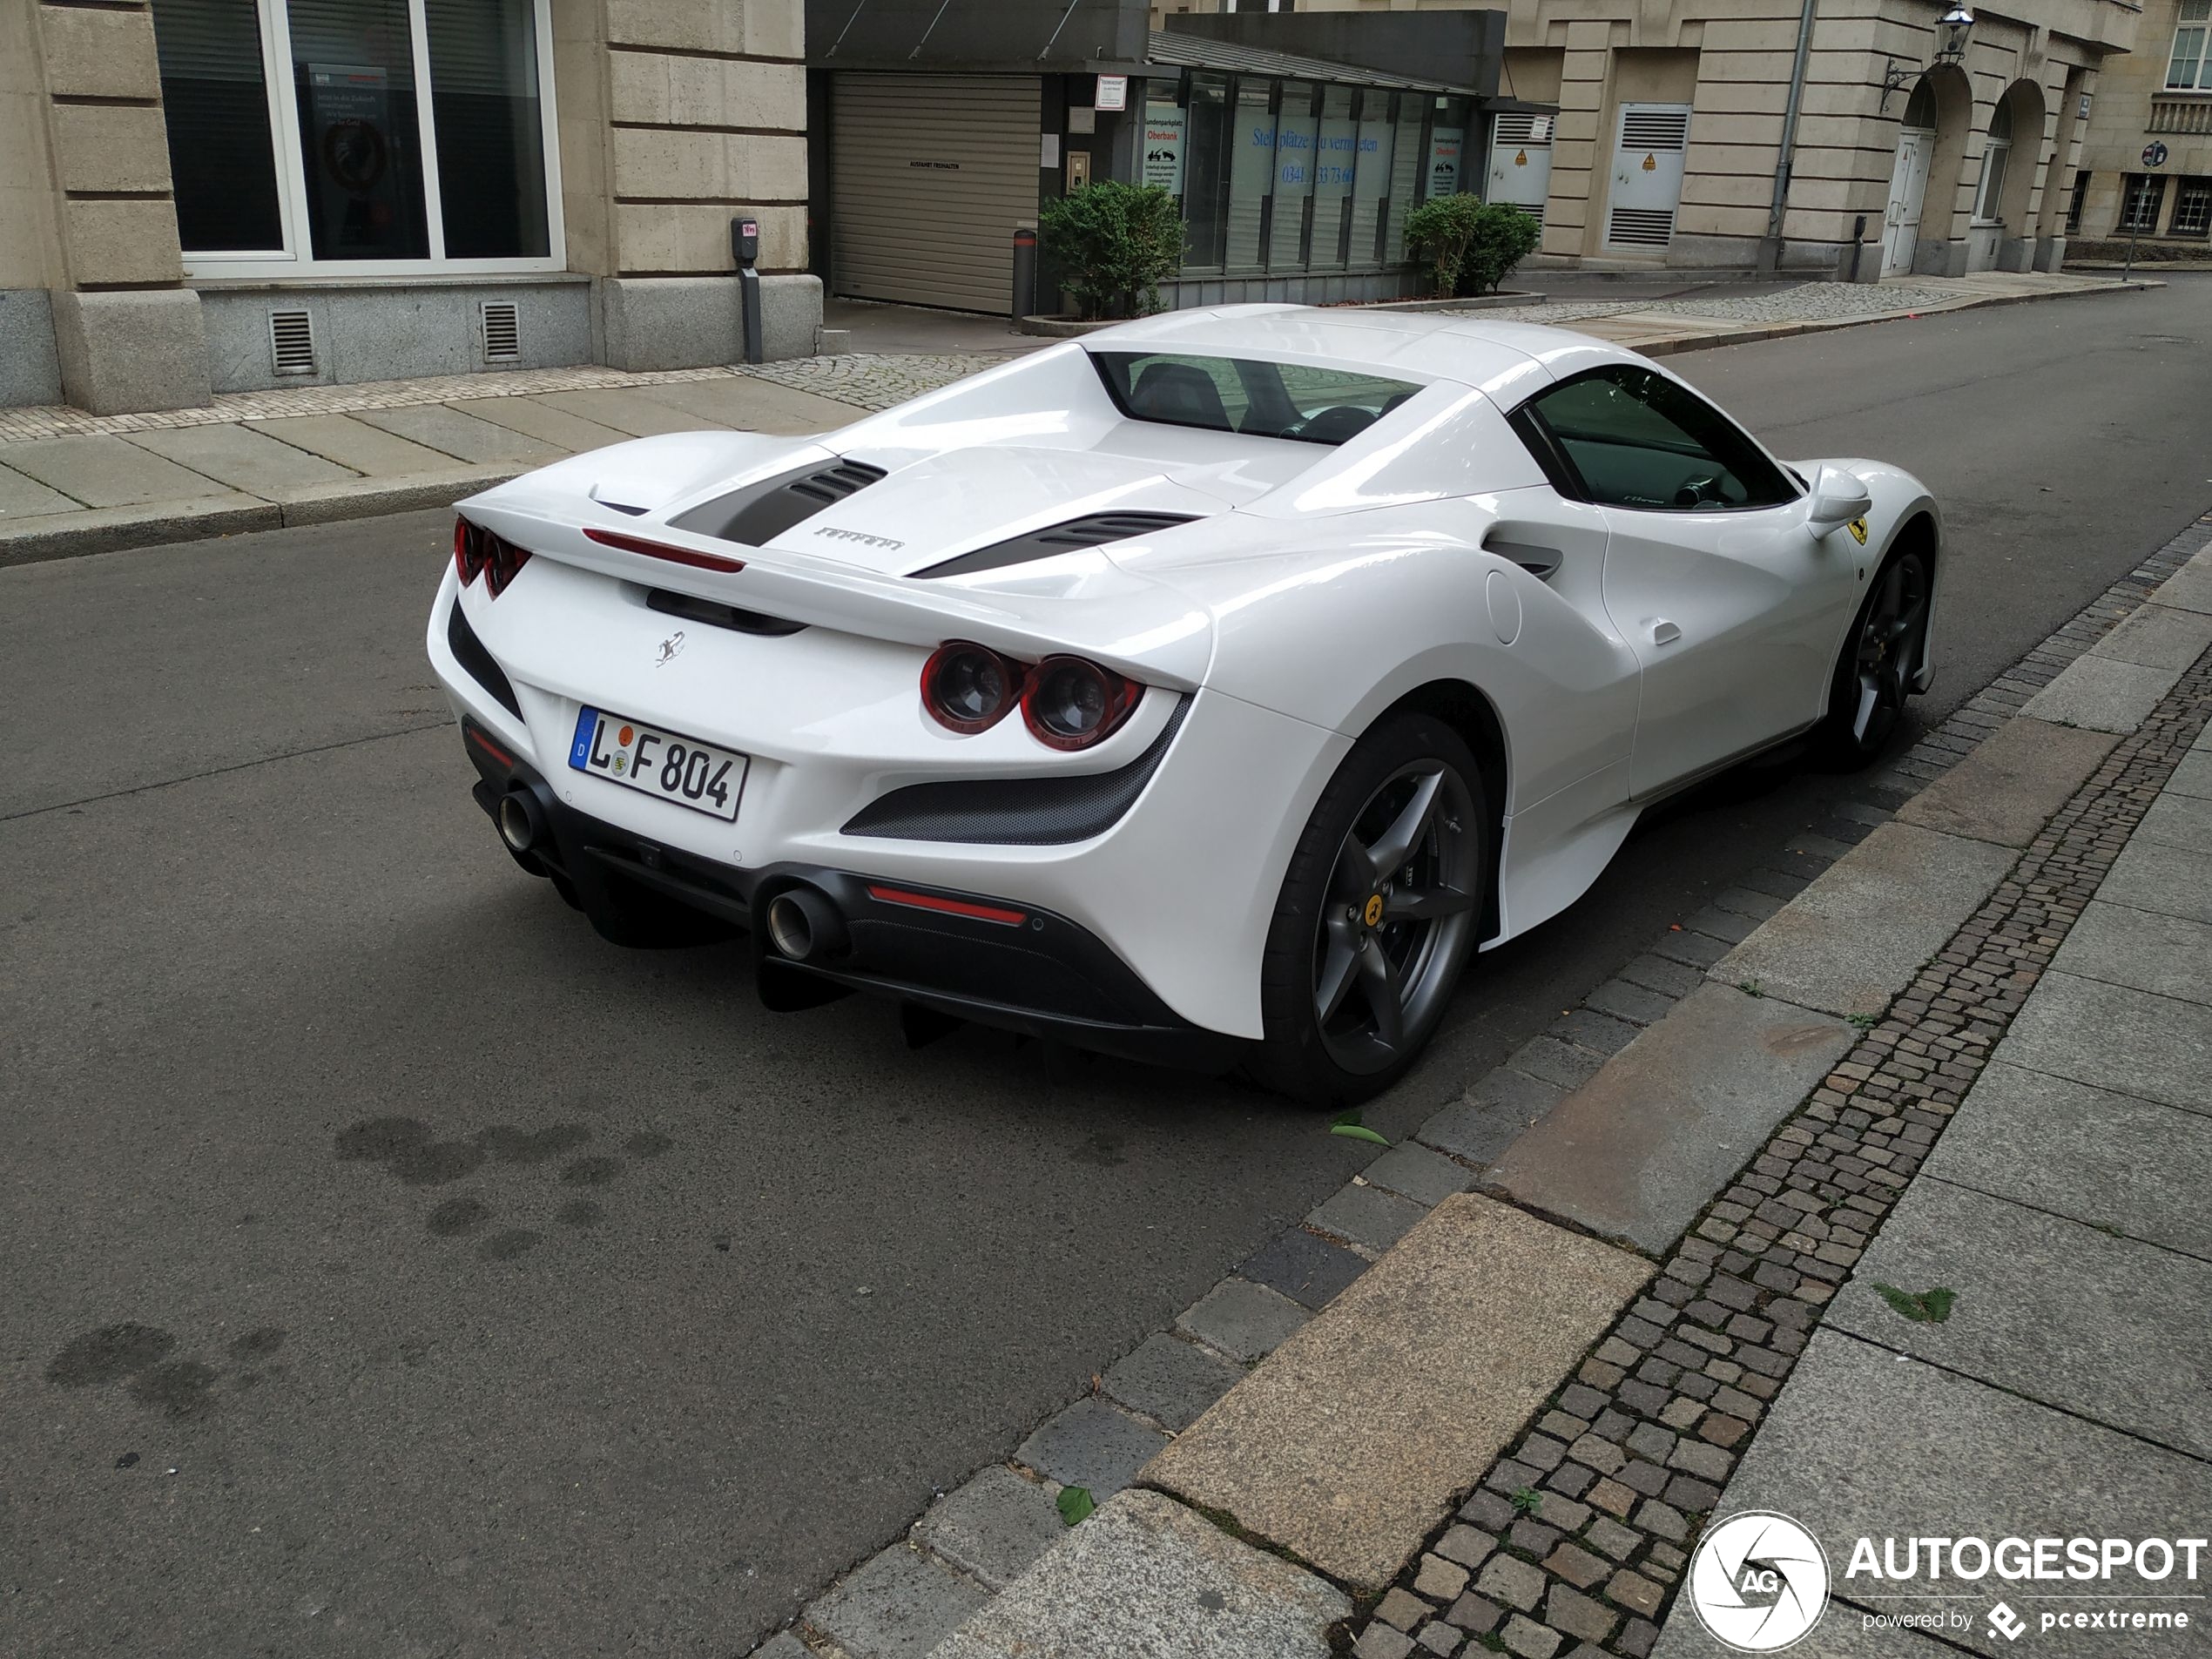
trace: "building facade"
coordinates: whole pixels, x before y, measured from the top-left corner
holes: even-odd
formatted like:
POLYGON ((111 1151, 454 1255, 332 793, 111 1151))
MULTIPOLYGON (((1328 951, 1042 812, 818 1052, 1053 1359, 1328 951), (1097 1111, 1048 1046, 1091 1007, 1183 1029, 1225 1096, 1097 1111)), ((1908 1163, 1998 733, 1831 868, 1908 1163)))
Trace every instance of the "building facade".
POLYGON ((216 392, 591 362, 650 369, 738 361, 741 325, 730 225, 738 213, 757 219, 769 356, 811 353, 819 323, 819 289, 808 267, 803 0, 0 0, 0 405, 68 402, 101 414, 195 405, 216 392))
POLYGON ((1266 300, 1320 303, 1403 297, 1417 280, 1404 253, 1406 215, 1424 197, 1474 188, 1491 116, 1512 105, 1496 97, 1504 17, 1494 10, 1430 14, 1419 18, 1177 17, 1191 27, 1150 30, 1143 0, 886 0, 857 9, 846 0, 813 0, 809 35, 816 267, 833 295, 1003 314, 1015 306, 1057 310, 1048 250, 1041 298, 1014 294, 1015 233, 1037 225, 1041 206, 1074 187, 1108 179, 1159 185, 1178 200, 1185 228, 1183 270, 1160 287, 1168 307, 1266 300))
POLYGON ((2075 233, 2100 253, 2118 258, 2133 232, 2140 256, 2204 258, 2212 238, 2212 0, 2145 0, 2134 52, 2107 68, 2094 104, 2068 213, 2075 233))
MULTIPOLYGON (((2139 12, 2125 0, 2004 0, 2004 11, 1980 7, 1960 41, 1941 25, 1939 0, 1509 0, 1502 93, 1559 110, 1555 122, 1506 116, 1494 130, 1485 191, 1542 215, 1542 263, 1793 270, 1847 278, 2057 266, 2086 111, 2107 61, 2134 45, 2139 12)), ((1450 0, 1298 0, 1298 12, 1423 10, 1450 0)))

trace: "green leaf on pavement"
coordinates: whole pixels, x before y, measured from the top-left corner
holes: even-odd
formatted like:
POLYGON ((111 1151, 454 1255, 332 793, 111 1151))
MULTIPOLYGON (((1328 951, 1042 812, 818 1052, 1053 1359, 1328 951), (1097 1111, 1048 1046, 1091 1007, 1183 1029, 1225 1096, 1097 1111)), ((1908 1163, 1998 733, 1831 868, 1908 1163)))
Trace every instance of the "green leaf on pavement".
POLYGON ((1330 1130, 1332 1135, 1363 1141, 1387 1148, 1391 1145, 1387 1139, 1371 1129, 1358 1123, 1340 1123, 1332 1125, 1330 1130))
POLYGON ((1056 1505, 1064 1525, 1071 1527, 1080 1523, 1093 1513, 1096 1507, 1092 1495, 1085 1487, 1071 1486, 1063 1488, 1058 1495, 1056 1505))
POLYGON ((1920 1323, 1946 1323, 1955 1299, 1955 1292, 1946 1288, 1938 1287, 1916 1294, 1877 1281, 1873 1287, 1898 1315, 1911 1322, 1920 1323))

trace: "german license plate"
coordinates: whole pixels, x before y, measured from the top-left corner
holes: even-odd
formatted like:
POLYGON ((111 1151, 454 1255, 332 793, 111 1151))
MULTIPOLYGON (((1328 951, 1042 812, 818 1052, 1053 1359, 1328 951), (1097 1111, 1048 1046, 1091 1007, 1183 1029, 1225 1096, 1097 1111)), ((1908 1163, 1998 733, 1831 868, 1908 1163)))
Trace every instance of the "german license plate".
POLYGON ((569 763, 573 769, 728 821, 734 821, 748 757, 587 705, 580 710, 569 763))

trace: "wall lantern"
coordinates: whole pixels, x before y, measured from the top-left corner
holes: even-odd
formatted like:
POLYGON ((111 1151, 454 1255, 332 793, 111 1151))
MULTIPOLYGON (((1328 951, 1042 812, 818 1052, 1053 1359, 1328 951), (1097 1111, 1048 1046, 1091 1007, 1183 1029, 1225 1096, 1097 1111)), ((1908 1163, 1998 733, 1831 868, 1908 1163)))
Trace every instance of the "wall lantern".
POLYGON ((1963 58, 1975 20, 1973 11, 1960 0, 1953 1, 1938 19, 1939 50, 1936 54, 1936 62, 1957 64, 1963 58))

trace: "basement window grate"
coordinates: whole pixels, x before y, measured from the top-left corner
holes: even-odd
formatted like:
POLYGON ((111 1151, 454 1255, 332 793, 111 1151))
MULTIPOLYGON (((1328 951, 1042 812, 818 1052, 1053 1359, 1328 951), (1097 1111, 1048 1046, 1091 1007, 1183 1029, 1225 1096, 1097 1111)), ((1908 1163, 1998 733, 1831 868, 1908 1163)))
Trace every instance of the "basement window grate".
POLYGON ((268 322, 273 374, 280 376, 313 375, 318 371, 311 316, 306 310, 271 311, 268 322))
POLYGON ((520 357, 518 305, 511 301, 485 301, 481 306, 484 360, 488 362, 516 361, 520 357))

